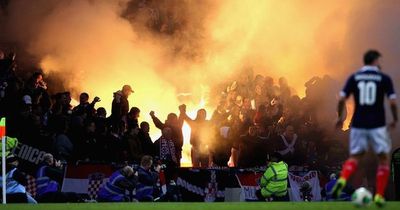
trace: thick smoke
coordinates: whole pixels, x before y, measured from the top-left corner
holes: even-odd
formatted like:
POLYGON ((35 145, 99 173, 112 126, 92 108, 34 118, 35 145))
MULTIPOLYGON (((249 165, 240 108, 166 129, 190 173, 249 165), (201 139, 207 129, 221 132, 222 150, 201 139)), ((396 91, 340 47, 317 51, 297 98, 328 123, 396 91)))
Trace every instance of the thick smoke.
MULTIPOLYGON (((131 84, 135 90, 135 94, 130 98, 131 104, 142 108, 142 120, 148 120, 147 113, 152 109, 164 117, 169 111, 177 111, 177 105, 182 102, 189 103, 189 108, 198 108, 200 102, 215 85, 247 69, 276 78, 284 75, 300 96, 304 96, 304 83, 313 76, 322 76, 326 74, 341 81, 361 65, 361 54, 369 48, 379 49, 384 54, 384 70, 394 77, 397 82, 400 78, 396 68, 400 66, 397 57, 400 53, 400 28, 397 23, 400 18, 400 3, 395 0, 381 1, 377 0, 331 1, 256 1, 225 0, 215 1, 175 0, 171 1, 121 0, 110 1, 72 0, 59 1, 45 0, 11 0, 5 8, 1 17, 0 41, 16 43, 24 48, 39 61, 39 65, 49 76, 56 75, 62 78, 65 87, 78 93, 83 90, 101 97, 103 101, 99 105, 109 108, 113 92, 125 84, 131 84)), ((336 104, 336 98, 324 99, 336 104)))

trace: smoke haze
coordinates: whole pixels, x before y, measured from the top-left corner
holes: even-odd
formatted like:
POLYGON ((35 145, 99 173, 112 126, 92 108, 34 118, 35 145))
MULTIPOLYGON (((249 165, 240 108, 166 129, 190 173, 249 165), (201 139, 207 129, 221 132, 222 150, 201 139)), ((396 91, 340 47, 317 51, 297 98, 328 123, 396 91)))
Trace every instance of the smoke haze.
POLYGON ((322 76, 326 74, 341 81, 351 73, 362 65, 361 54, 368 49, 375 48, 381 51, 384 57, 384 71, 393 76, 394 81, 400 81, 398 70, 400 50, 400 3, 395 0, 380 1, 374 0, 302 1, 298 0, 262 1, 251 0, 247 1, 229 0, 212 1, 176 0, 171 1, 117 0, 113 1, 99 0, 67 0, 63 1, 49 0, 11 0, 1 17, 1 28, 0 41, 17 43, 38 60, 38 64, 49 76, 54 75, 61 78, 64 86, 77 94, 81 91, 86 91, 93 97, 98 94, 103 101, 98 105, 106 107, 109 112, 113 92, 121 88, 123 84, 131 84, 135 92, 130 98, 131 106, 142 107, 142 120, 149 120, 147 113, 152 109, 164 119, 167 113, 177 111, 177 105, 183 102, 193 109, 209 105, 200 103, 202 99, 210 103, 214 102, 208 93, 218 84, 248 69, 277 78, 283 75, 300 96, 304 96, 304 83, 313 76, 322 76), (191 97, 177 97, 181 93, 190 93, 191 97))

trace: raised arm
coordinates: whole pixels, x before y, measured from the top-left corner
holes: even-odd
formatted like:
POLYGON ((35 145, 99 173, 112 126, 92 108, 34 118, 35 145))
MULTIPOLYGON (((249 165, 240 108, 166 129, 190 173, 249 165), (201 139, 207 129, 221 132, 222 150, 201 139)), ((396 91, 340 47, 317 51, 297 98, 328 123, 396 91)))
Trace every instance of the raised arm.
POLYGON ((152 117, 153 122, 157 128, 159 128, 161 131, 165 126, 165 124, 160 121, 162 120, 158 120, 160 119, 156 117, 154 111, 151 111, 150 113, 151 119, 152 117))
POLYGON ((315 83, 316 81, 320 80, 320 78, 316 76, 313 77, 308 81, 305 83, 305 87, 309 87, 315 83))
POLYGON ((186 106, 184 105, 180 105, 179 107, 180 113, 178 117, 178 124, 179 128, 182 128, 185 118, 186 114, 186 106))
POLYGON ((89 105, 89 106, 90 109, 94 109, 96 103, 100 102, 102 100, 100 98, 96 96, 93 100, 89 105))
POLYGON ((179 120, 182 120, 182 124, 184 119, 191 127, 193 125, 194 121, 194 120, 189 117, 186 113, 186 106, 187 105, 183 104, 179 106, 180 114, 179 116, 179 120))

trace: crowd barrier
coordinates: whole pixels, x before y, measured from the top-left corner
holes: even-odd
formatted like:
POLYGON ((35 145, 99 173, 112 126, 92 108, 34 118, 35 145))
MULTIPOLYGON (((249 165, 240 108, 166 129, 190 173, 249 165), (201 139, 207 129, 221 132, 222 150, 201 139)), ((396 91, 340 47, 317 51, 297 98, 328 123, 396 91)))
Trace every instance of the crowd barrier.
MULTIPOLYGON (((185 202, 207 202, 230 201, 253 201, 257 199, 255 193, 259 188, 259 180, 263 173, 261 170, 251 169, 246 170, 236 169, 206 169, 180 168, 177 172, 177 178, 175 183, 179 188, 181 200, 185 202)), ((68 165, 66 169, 65 175, 62 187, 62 192, 74 192, 84 194, 88 194, 92 199, 96 199, 98 189, 106 182, 108 178, 116 168, 110 165, 87 164, 81 165, 68 165)), ((316 201, 321 200, 321 183, 317 171, 310 171, 308 172, 302 172, 300 176, 298 172, 290 172, 289 177, 290 189, 289 194, 292 201, 302 201, 303 199, 300 187, 304 182, 308 182, 312 186, 311 195, 311 200, 316 201)), ((160 187, 165 184, 165 185, 170 183, 160 183, 160 187)))
MULTIPOLYGON (((177 174, 176 185, 179 187, 182 201, 203 201, 207 202, 220 201, 251 201, 256 199, 255 192, 259 189, 258 183, 264 169, 239 169, 231 168, 207 169, 179 168, 177 174)), ((98 189, 105 183, 110 175, 121 166, 110 164, 102 164, 85 163, 81 164, 68 164, 65 168, 65 177, 64 177, 61 190, 65 192, 74 192, 84 194, 88 194, 90 198, 96 199, 98 189)), ((20 158, 20 168, 29 174, 27 177, 28 181, 27 190, 35 197, 36 191, 35 176, 38 165, 41 162, 46 151, 30 145, 19 143, 18 147, 13 151, 14 155, 20 158)), ((321 188, 320 184, 324 184, 327 180, 319 180, 317 171, 309 171, 295 172, 291 171, 289 177, 290 188, 289 192, 291 200, 302 200, 301 194, 299 188, 303 182, 307 181, 312 184, 312 196, 313 200, 321 200, 321 188)))
MULTIPOLYGON (((176 184, 179 186, 183 201, 250 201, 255 200, 255 192, 258 188, 258 181, 263 171, 262 169, 237 169, 233 168, 229 169, 207 169, 179 168, 176 184)), ((109 164, 70 164, 65 169, 65 176, 62 185, 62 191, 87 194, 94 199, 100 186, 105 183, 113 171, 120 166, 109 164)), ((302 184, 307 181, 312 185, 312 200, 321 200, 321 190, 328 180, 315 171, 291 171, 289 177, 289 194, 292 201, 298 201, 303 199, 299 189, 302 184)), ((27 189, 32 195, 36 194, 35 176, 39 163, 41 162, 46 151, 32 146, 20 143, 13 152, 20 160, 20 168, 29 174, 27 177, 28 181, 27 189)), ((389 190, 389 197, 396 200, 400 200, 400 148, 393 152, 392 157, 392 177, 390 185, 393 189, 389 190), (396 192, 395 196, 392 191, 396 192)))

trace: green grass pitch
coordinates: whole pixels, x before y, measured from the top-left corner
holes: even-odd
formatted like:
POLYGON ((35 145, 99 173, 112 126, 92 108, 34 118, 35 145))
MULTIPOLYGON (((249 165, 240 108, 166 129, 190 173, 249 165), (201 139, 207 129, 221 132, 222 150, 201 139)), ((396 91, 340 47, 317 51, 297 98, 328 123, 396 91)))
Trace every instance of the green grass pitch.
POLYGON ((400 210, 400 202, 388 202, 384 208, 377 208, 373 203, 371 206, 364 208, 357 208, 348 202, 315 202, 311 203, 299 202, 261 203, 263 202, 251 203, 242 202, 240 203, 93 203, 71 204, 40 204, 36 205, 18 204, 14 204, 0 205, 0 210, 75 210, 304 210, 347 210, 366 209, 370 210, 374 209, 391 210, 400 210))

